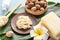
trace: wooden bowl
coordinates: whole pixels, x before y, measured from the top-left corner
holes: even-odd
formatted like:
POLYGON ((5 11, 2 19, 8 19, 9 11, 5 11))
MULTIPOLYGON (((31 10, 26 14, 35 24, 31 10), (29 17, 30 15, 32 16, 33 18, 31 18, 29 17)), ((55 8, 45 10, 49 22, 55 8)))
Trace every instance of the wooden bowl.
MULTIPOLYGON (((40 15, 44 14, 47 10, 47 6, 46 7, 45 9, 44 7, 44 11, 39 10, 37 11, 33 11, 25 6, 25 9, 27 13, 34 15, 40 15)), ((47 1, 45 0, 46 4, 47 5, 47 1)), ((26 3, 26 5, 27 5, 27 4, 26 3)))
POLYGON ((35 17, 31 15, 25 13, 21 13, 16 15, 12 18, 11 22, 11 26, 14 31, 19 34, 29 34, 31 29, 32 29, 32 28, 24 30, 22 28, 21 30, 17 28, 16 24, 16 20, 17 21, 19 16, 28 16, 31 20, 33 24, 32 23, 32 27, 36 25, 37 25, 37 21, 35 17))
POLYGON ((47 9, 47 6, 44 11, 36 11, 34 12, 25 7, 26 12, 33 15, 41 15, 45 13, 47 9))

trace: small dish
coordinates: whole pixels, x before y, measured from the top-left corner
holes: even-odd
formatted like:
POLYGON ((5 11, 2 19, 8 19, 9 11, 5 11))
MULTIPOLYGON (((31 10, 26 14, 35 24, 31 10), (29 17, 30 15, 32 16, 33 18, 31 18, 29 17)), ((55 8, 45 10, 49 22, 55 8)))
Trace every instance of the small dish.
POLYGON ((11 26, 14 31, 19 34, 29 34, 31 29, 32 29, 33 26, 37 25, 37 21, 35 17, 26 13, 21 13, 16 15, 12 18, 11 22, 11 26), (31 19, 32 23, 33 23, 31 28, 29 29, 23 30, 22 28, 21 30, 17 28, 16 24, 16 20, 17 21, 19 16, 27 16, 31 19))

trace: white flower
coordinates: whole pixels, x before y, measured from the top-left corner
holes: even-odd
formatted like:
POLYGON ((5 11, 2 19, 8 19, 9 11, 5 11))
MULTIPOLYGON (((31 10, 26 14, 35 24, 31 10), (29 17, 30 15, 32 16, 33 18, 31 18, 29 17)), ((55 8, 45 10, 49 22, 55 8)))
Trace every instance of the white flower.
POLYGON ((49 31, 44 27, 41 25, 39 24, 33 27, 33 30, 30 31, 31 38, 32 37, 34 37, 34 40, 43 40, 41 39, 46 40, 47 40, 49 35, 48 34, 47 32, 49 31))

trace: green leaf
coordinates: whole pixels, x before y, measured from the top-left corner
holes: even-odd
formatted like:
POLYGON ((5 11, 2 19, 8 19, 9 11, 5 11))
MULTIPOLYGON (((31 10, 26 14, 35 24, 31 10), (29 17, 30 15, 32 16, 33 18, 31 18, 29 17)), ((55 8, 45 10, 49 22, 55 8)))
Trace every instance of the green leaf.
POLYGON ((54 6, 59 6, 60 8, 60 3, 58 3, 54 6))
MULTIPOLYGON (((5 35, 7 31, 12 30, 11 27, 10 22, 11 24, 11 20, 16 14, 20 13, 25 12, 25 8, 23 7, 20 8, 13 13, 9 18, 9 22, 2 28, 0 28, 0 40, 33 40, 32 36, 31 38, 29 34, 27 35, 19 35, 13 31, 14 33, 13 37, 11 38, 6 37, 5 35)), ((48 8, 46 12, 42 15, 38 16, 36 16, 38 22, 39 20, 40 22, 40 18, 52 11, 55 12, 60 18, 60 3, 57 3, 57 4, 53 2, 48 2, 48 8), (54 4, 54 5, 53 6, 53 4, 54 4)))
POLYGON ((49 5, 55 4, 55 2, 50 2, 52 1, 48 2, 48 6, 49 5))

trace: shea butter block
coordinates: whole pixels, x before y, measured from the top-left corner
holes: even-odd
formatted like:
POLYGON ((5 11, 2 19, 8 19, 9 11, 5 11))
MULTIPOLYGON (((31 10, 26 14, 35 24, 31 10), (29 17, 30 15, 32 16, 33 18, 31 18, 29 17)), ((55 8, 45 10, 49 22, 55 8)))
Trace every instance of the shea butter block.
POLYGON ((55 37, 56 38, 60 37, 60 18, 53 12, 51 12, 49 13, 43 17, 41 19, 41 24, 45 26, 49 31, 49 34, 53 36, 50 37, 55 37))

